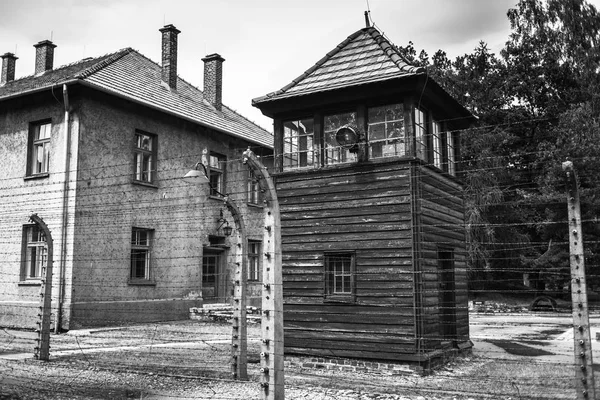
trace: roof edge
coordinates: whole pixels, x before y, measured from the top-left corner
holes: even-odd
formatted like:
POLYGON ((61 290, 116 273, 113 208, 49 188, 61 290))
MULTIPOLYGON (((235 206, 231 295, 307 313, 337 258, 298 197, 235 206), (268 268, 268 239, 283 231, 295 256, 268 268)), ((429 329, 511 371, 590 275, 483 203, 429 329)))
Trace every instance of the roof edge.
POLYGON ((339 52, 342 48, 355 38, 366 29, 370 28, 362 28, 350 35, 336 46, 334 49, 329 52, 312 66, 303 73, 282 88, 278 90, 269 93, 263 96, 253 99, 252 100, 252 105, 258 104, 261 101, 257 101, 264 98, 267 99, 284 93, 304 79, 322 65, 334 55, 339 52))
MULTIPOLYGON (((233 137, 241 139, 246 141, 269 149, 274 149, 273 145, 262 143, 226 130, 222 128, 212 125, 167 109, 134 97, 127 96, 126 94, 121 93, 108 89, 85 80, 79 79, 77 82, 92 89, 112 95, 144 106, 188 121, 198 125, 207 127, 226 134, 233 137)), ((269 133, 264 128, 259 127, 269 133)))

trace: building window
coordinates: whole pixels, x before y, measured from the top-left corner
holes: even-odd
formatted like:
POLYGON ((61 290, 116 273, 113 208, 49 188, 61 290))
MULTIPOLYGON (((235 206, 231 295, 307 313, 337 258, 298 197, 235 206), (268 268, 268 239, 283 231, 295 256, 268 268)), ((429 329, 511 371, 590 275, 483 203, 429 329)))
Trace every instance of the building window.
POLYGON ((432 121, 432 129, 433 151, 433 158, 434 166, 438 168, 442 169, 443 155, 443 145, 442 140, 443 138, 440 125, 437 121, 432 121))
POLYGON ((371 108, 368 109, 368 129, 369 151, 369 158, 376 158, 405 155, 405 136, 403 114, 403 104, 393 104, 384 106, 371 108))
POLYGON ((133 228, 131 242, 131 265, 130 280, 150 280, 150 275, 151 252, 152 244, 152 235, 153 231, 147 229, 133 228))
POLYGON ((447 154, 447 170, 449 174, 455 176, 456 174, 456 147, 454 142, 455 136, 450 132, 446 132, 447 154))
POLYGON ((46 266, 47 260, 47 247, 46 238, 42 230, 36 225, 27 225, 23 227, 23 258, 22 280, 37 279, 41 279, 43 270, 46 266))
POLYGON ((221 194, 225 192, 224 188, 225 188, 224 174, 226 165, 226 157, 222 155, 214 153, 211 153, 209 157, 209 172, 210 194, 212 196, 221 196, 221 194))
POLYGON ((341 146, 337 143, 336 136, 337 130, 342 127, 347 125, 356 126, 356 112, 349 112, 351 113, 346 113, 324 116, 324 123, 325 149, 325 164, 330 165, 357 161, 356 160, 356 154, 351 152, 346 148, 341 146))
POLYGON ((49 172, 50 154, 51 126, 51 122, 43 122, 39 123, 34 123, 30 125, 30 132, 29 161, 27 171, 29 175, 47 174, 49 172))
POLYGON ((261 241, 248 241, 248 273, 247 277, 248 281, 259 281, 260 261, 261 241))
POLYGON ((415 108, 415 132, 416 152, 416 156, 420 158, 425 161, 429 160, 428 159, 427 154, 427 128, 426 113, 419 108, 415 108))
POLYGON ((314 120, 310 118, 283 122, 283 166, 284 170, 308 167, 314 167, 316 159, 316 152, 314 148, 314 120))
POLYGON ((262 197, 262 193, 259 185, 258 180, 252 172, 253 171, 248 171, 247 194, 247 203, 254 205, 261 205, 262 197))
POLYGON ((344 297, 354 295, 354 279, 355 261, 353 253, 330 253, 325 255, 326 289, 326 295, 329 297, 344 297))
POLYGON ((156 183, 156 170, 157 138, 156 136, 141 132, 136 132, 135 137, 134 162, 135 168, 135 180, 139 182, 150 183, 156 183))

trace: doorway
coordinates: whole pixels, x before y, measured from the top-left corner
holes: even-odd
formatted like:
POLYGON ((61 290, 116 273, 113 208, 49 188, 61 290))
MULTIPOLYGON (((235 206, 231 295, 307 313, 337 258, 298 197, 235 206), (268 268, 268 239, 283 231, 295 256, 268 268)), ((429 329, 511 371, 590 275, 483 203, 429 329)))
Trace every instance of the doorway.
POLYGON ((205 250, 202 260, 202 293, 204 301, 217 301, 222 296, 223 276, 222 278, 221 256, 222 252, 208 252, 205 250))

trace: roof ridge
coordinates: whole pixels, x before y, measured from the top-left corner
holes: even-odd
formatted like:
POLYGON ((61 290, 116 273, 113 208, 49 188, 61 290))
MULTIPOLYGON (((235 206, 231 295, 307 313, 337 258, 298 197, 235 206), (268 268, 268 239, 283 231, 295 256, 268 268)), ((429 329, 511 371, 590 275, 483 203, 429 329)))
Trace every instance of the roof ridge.
POLYGON ((312 66, 299 76, 292 80, 293 81, 282 88, 273 92, 267 94, 265 97, 270 97, 284 93, 291 88, 296 85, 304 79, 321 66, 337 53, 351 41, 359 35, 365 28, 362 28, 350 35, 336 46, 334 49, 329 52, 312 66))
MULTIPOLYGON (((111 64, 125 55, 130 53, 134 51, 131 47, 127 47, 117 51, 113 53, 108 53, 102 56, 96 57, 97 59, 104 58, 91 66, 85 69, 75 76, 75 78, 84 79, 88 77, 94 73, 102 69, 111 64)), ((83 59, 78 62, 82 62, 86 59, 83 59)))
MULTIPOLYGON (((259 125, 255 122, 250 120, 246 117, 230 107, 223 103, 222 106, 226 108, 231 112, 239 116, 248 122, 263 130, 272 136, 273 134, 263 127, 259 125)), ((179 75, 177 75, 178 81, 181 81, 190 87, 193 88, 203 95, 203 90, 201 90, 195 85, 183 78, 179 75)), ((131 51, 136 53, 150 62, 154 64, 159 68, 162 68, 161 65, 156 62, 138 51, 134 49, 130 49, 131 51)))

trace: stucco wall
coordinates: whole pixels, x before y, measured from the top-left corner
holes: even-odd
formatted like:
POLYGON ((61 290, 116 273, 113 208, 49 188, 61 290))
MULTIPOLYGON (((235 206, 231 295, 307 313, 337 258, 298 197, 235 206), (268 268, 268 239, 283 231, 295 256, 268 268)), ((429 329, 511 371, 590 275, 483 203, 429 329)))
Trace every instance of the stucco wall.
MULTIPOLYGON (((50 228, 54 244, 54 260, 53 299, 58 296, 58 283, 61 265, 65 268, 65 277, 70 276, 70 265, 68 261, 71 257, 72 247, 68 245, 64 255, 62 247, 62 220, 65 209, 63 204, 65 193, 69 194, 66 205, 67 218, 72 222, 74 201, 70 190, 64 191, 65 169, 65 139, 64 108, 62 102, 62 91, 59 87, 53 95, 49 93, 30 96, 26 99, 4 102, 0 114, 0 153, 2 160, 2 177, 0 181, 0 279, 0 325, 5 326, 34 327, 38 317, 40 301, 40 281, 21 279, 21 265, 23 225, 30 223, 29 216, 36 212, 50 228), (28 140, 30 123, 48 119, 52 122, 50 149, 49 174, 33 179, 26 177, 28 140)), ((71 172, 69 179, 73 183, 76 179, 76 161, 71 159, 68 168, 71 172)), ((70 119, 71 134, 77 131, 78 120, 70 119)), ((75 139, 71 144, 71 150, 76 152, 77 143, 75 139)), ((72 232, 67 232, 67 243, 72 232)))
MULTIPOLYGON (((260 207, 248 207, 246 203, 247 168, 239 162, 248 143, 185 121, 88 89, 69 87, 71 136, 70 187, 67 205, 67 244, 65 262, 65 286, 62 328, 69 329, 80 327, 187 318, 189 307, 201 305, 202 256, 204 247, 209 245, 209 235, 216 235, 220 209, 233 227, 233 220, 220 199, 208 196, 208 186, 185 182, 181 177, 211 150, 228 158, 225 190, 236 203, 244 216, 249 239, 262 239, 262 211, 260 207), (158 179, 153 187, 133 183, 134 164, 133 149, 136 128, 158 136, 158 179), (154 229, 150 285, 137 285, 129 283, 132 227, 154 229)), ((0 152, 6 174, 0 181, 2 201, 0 205, 0 240, 2 244, 0 267, 0 326, 34 327, 38 310, 40 284, 20 284, 22 242, 22 225, 27 223, 30 212, 37 212, 49 226, 54 237, 55 255, 53 301, 57 304, 59 267, 63 253, 61 248, 65 167, 64 110, 59 97, 48 94, 4 104, 0 117, 0 152), (44 179, 25 180, 29 122, 52 118, 50 174, 44 179)), ((231 276, 233 257, 237 247, 233 236, 224 240, 224 277, 231 276)), ((260 283, 254 283, 249 290, 256 306, 260 301, 260 283)))
MULTIPOLYGON (((184 181, 183 175, 211 151, 227 156, 226 191, 246 216, 246 174, 240 162, 241 152, 247 145, 220 133, 165 115, 149 111, 137 105, 87 91, 78 113, 81 120, 76 213, 74 273, 72 299, 72 326, 107 325, 136 320, 178 319, 188 314, 188 307, 201 305, 202 259, 203 247, 209 245, 208 236, 217 234, 217 221, 221 208, 232 227, 234 222, 221 200, 208 196, 208 186, 184 181), (152 187, 133 182, 134 165, 133 160, 135 129, 156 135, 158 143, 157 166, 158 181, 152 187), (140 285, 129 282, 132 226, 154 230, 150 285, 140 285)), ((231 263, 237 247, 228 237, 224 243, 228 247, 223 256, 225 267, 223 281, 229 282, 231 263)), ((251 237, 262 236, 261 225, 256 220, 263 216, 253 209, 245 220, 251 237)))

